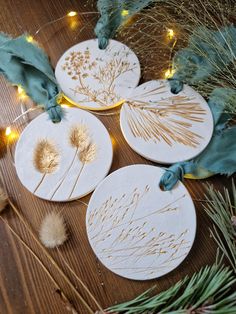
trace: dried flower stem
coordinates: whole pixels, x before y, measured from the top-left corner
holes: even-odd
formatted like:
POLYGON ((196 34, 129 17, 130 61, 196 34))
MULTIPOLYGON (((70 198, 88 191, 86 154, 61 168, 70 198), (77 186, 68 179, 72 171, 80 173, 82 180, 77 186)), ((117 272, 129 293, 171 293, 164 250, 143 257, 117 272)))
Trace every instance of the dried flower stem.
POLYGON ((20 242, 32 255, 40 265, 51 280, 55 286, 57 291, 66 307, 66 309, 70 311, 74 314, 78 314, 78 313, 67 297, 62 290, 59 285, 51 274, 47 268, 38 256, 26 243, 18 234, 9 224, 1 215, 0 217, 1 219, 9 229, 12 233, 20 242))
POLYGON ((24 218, 20 212, 10 199, 8 199, 10 205, 15 213, 24 225, 28 231, 47 257, 57 270, 59 273, 67 283, 74 292, 78 298, 84 306, 87 309, 88 313, 92 314, 94 313, 90 306, 87 303, 83 298, 79 292, 77 290, 68 277, 63 271, 57 263, 47 251, 43 245, 38 239, 37 237, 34 233, 31 227, 27 221, 24 218))
POLYGON ((57 250, 59 255, 63 262, 66 266, 68 269, 72 274, 79 282, 84 289, 88 294, 90 297, 94 302, 100 311, 104 311, 103 310, 101 306, 93 295, 89 290, 87 287, 78 276, 68 263, 63 256, 60 251, 58 247, 57 246, 57 250))

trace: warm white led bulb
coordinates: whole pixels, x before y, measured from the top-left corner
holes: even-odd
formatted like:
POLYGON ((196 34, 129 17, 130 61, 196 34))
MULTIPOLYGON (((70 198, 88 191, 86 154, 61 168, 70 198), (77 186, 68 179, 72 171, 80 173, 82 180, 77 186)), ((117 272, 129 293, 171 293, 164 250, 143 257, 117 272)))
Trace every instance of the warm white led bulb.
POLYGON ((71 11, 67 14, 69 17, 73 17, 77 15, 77 12, 73 11, 71 11))
POLYGON ((11 133, 11 127, 9 126, 7 127, 5 132, 6 136, 9 136, 11 133))
POLYGON ((167 29, 167 33, 169 38, 172 39, 174 37, 174 33, 173 29, 167 29))

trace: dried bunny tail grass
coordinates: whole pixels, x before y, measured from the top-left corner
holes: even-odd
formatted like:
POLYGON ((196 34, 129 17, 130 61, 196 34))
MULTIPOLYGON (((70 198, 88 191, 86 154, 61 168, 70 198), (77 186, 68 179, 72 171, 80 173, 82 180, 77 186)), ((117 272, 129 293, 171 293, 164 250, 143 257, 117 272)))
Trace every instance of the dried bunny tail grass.
POLYGON ((38 142, 35 148, 34 153, 33 162, 36 169, 41 173, 47 173, 47 174, 51 173, 55 171, 59 164, 60 156, 59 152, 54 143, 46 139, 43 139, 38 142))
POLYGON ((92 162, 96 157, 97 152, 97 148, 96 144, 92 143, 91 143, 86 147, 85 146, 84 150, 80 151, 79 156, 80 161, 84 164, 92 162))
POLYGON ((73 314, 78 314, 78 313, 71 302, 70 301, 67 297, 64 292, 60 287, 59 285, 45 265, 39 257, 26 243, 19 235, 9 224, 1 215, 0 218, 2 220, 12 233, 20 242, 26 249, 36 260, 41 267, 48 276, 52 282, 55 286, 56 290, 56 292, 60 297, 60 298, 66 309, 72 313, 73 314))
POLYGON ((50 248, 54 248, 59 246, 63 244, 67 239, 66 227, 65 222, 63 216, 58 213, 54 212, 51 212, 46 215, 42 222, 39 233, 41 242, 47 247, 50 248))
POLYGON ((69 140, 72 147, 83 150, 86 146, 88 146, 90 139, 87 126, 82 124, 80 124, 71 128, 69 136, 69 140))
MULTIPOLYGON (((24 217, 19 209, 15 205, 10 198, 6 199, 7 194, 1 189, 0 196, 0 201, 2 195, 2 201, 7 200, 12 209, 21 222, 34 240, 51 263, 57 270, 59 274, 67 283, 79 300, 83 305, 86 309, 86 313, 93 314, 94 312, 88 303, 84 299, 83 297, 73 284, 68 277, 60 267, 54 258, 51 256, 35 234, 30 224, 24 217)), ((56 290, 58 291, 68 310, 69 310, 74 314, 78 313, 71 304, 63 292, 64 291, 56 290)), ((32 252, 33 252, 11 227, 7 222, 1 215, 0 219, 5 222, 13 233, 21 242, 23 244, 32 252)), ((53 282, 60 288, 57 284, 54 279, 47 270, 37 256, 33 253, 33 254, 43 267, 50 276, 53 282)), ((3 176, 0 169, 0 179, 4 182, 3 176)), ((64 238, 67 239, 66 232, 64 238)), ((101 306, 98 308, 102 310, 101 306)), ((64 222, 63 218, 61 222, 64 222)), ((65 224, 64 229, 65 231, 65 224)))
POLYGON ((4 190, 0 187, 0 213, 5 209, 8 204, 8 197, 4 190))

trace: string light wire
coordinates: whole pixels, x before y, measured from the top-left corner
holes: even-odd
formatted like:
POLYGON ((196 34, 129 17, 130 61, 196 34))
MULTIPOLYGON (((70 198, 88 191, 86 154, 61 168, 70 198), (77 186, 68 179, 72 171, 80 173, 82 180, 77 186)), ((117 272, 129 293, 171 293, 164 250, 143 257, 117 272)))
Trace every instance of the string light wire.
MULTIPOLYGON (((12 133, 11 126, 13 124, 19 120, 22 116, 25 121, 28 120, 28 113, 38 109, 38 107, 34 108, 30 108, 26 110, 26 108, 25 104, 22 100, 27 96, 24 90, 21 86, 18 86, 18 91, 19 97, 21 100, 20 107, 21 105, 21 114, 18 116, 13 120, 11 125, 7 127, 5 133, 8 139, 7 143, 8 149, 9 147, 9 140, 12 133)), ((74 17, 78 15, 96 15, 100 13, 95 11, 82 12, 70 11, 70 12, 60 17, 47 22, 40 26, 36 31, 32 37, 32 35, 28 35, 25 39, 29 42, 33 42, 35 37, 46 27, 66 18, 69 17, 69 18, 74 17)), ((165 73, 165 77, 168 78, 172 76, 173 75, 172 62, 173 53, 177 42, 177 38, 173 29, 171 29, 167 28, 167 35, 170 40, 174 39, 173 40, 173 44, 171 48, 170 55, 170 64, 169 68, 165 73)), ((110 116, 119 114, 120 110, 120 108, 117 110, 112 112, 106 113, 102 113, 94 111, 92 111, 94 114, 102 116, 110 116)), ((130 13, 129 12, 125 10, 122 11, 122 16, 126 16, 130 13)), ((0 48, 2 48, 8 41, 6 41, 0 48)), ((13 161, 12 153, 10 154, 12 158, 13 161)), ((87 111, 92 112, 89 110, 87 111)), ((14 160, 13 163, 14 165, 14 160)))
POLYGON ((32 37, 33 38, 37 36, 44 28, 68 17, 70 18, 71 17, 86 15, 97 15, 100 13, 95 11, 81 12, 72 11, 68 13, 67 14, 53 20, 47 22, 39 27, 36 31, 32 37))

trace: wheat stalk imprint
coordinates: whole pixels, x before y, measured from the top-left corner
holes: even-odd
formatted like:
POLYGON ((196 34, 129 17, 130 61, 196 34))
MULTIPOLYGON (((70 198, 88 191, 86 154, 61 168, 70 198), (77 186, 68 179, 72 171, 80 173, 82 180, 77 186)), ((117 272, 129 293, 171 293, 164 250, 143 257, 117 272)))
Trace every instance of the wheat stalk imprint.
POLYGON ((79 83, 75 88, 71 89, 75 94, 83 96, 80 101, 81 103, 96 102, 100 107, 108 106, 119 101, 120 97, 115 90, 115 83, 118 78, 127 72, 132 71, 137 67, 137 63, 130 64, 127 58, 130 53, 124 50, 112 53, 113 57, 111 61, 106 61, 102 58, 97 58, 92 61, 89 48, 87 47, 84 52, 78 51, 72 51, 65 59, 62 70, 66 71, 68 76, 79 83), (92 78, 97 81, 100 87, 98 90, 94 89, 89 85, 88 80, 92 78))
POLYGON ((143 205, 151 187, 147 185, 141 190, 135 187, 131 193, 125 193, 119 197, 109 197, 99 206, 93 210, 88 219, 88 231, 89 237, 99 257, 106 262, 106 265, 114 270, 125 270, 131 274, 135 274, 142 273, 148 275, 156 274, 164 269, 168 269, 172 267, 173 263, 187 254, 191 245, 187 238, 189 230, 185 228, 178 233, 169 233, 164 231, 164 226, 157 230, 150 221, 157 219, 159 215, 174 213, 179 210, 178 202, 186 197, 186 193, 180 196, 171 202, 160 208, 155 208, 146 213, 137 208, 143 201, 143 205), (151 257, 152 261, 148 266, 140 267, 140 260, 147 261, 151 257), (109 238, 109 246, 104 245, 109 238), (158 267, 154 265, 159 258, 158 267), (138 213, 134 214, 138 209, 138 213))
POLYGON ((82 164, 82 165, 75 181, 68 199, 70 199, 77 185, 81 174, 86 164, 90 163, 95 160, 97 152, 97 148, 96 144, 92 143, 89 143, 85 148, 78 153, 78 158, 82 164))
MULTIPOLYGON (((191 130, 193 123, 202 123, 204 120, 203 116, 207 113, 199 104, 189 97, 185 96, 172 96, 164 98, 154 103, 150 102, 142 101, 140 95, 138 100, 129 100, 124 107, 129 127, 134 137, 142 138, 145 142, 152 141, 156 143, 163 141, 171 146, 175 143, 179 143, 190 147, 195 148, 200 144, 201 136, 191 130)), ((147 94, 144 96, 156 95, 158 94, 154 92, 147 94)))
POLYGON ((47 139, 43 139, 39 141, 38 142, 33 153, 33 163, 36 170, 42 174, 42 177, 37 185, 34 190, 33 193, 35 193, 42 184, 46 176, 56 171, 59 165, 60 157, 59 151, 58 150, 55 144, 51 141, 47 139))
POLYGON ((91 137, 87 126, 83 124, 78 124, 71 127, 68 137, 69 141, 69 145, 74 148, 74 154, 72 159, 68 167, 59 181, 57 185, 50 198, 52 200, 61 187, 75 163, 76 159, 80 161, 82 165, 76 178, 76 180, 69 195, 68 200, 71 197, 77 185, 80 176, 86 164, 90 163, 96 158, 97 148, 91 137))

